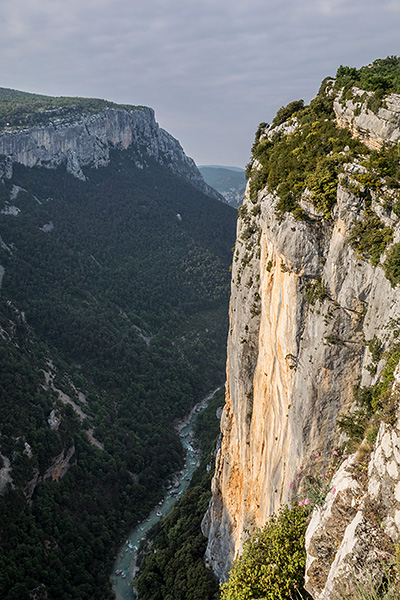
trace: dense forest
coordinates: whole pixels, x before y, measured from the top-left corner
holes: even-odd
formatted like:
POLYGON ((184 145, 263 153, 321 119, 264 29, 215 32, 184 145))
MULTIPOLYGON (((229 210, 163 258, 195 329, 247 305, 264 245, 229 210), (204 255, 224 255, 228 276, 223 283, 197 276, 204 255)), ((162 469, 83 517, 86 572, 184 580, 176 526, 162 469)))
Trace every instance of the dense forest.
POLYGON ((135 167, 134 151, 112 151, 108 168, 85 169, 86 181, 77 180, 61 166, 57 169, 29 168, 14 164, 13 177, 0 183, 0 363, 1 456, 0 487, 0 597, 9 600, 35 598, 66 600, 103 599, 111 597, 109 575, 119 542, 162 496, 171 474, 181 466, 183 451, 173 425, 196 401, 224 380, 231 251, 235 234, 236 210, 203 194, 156 162, 141 170, 135 167))

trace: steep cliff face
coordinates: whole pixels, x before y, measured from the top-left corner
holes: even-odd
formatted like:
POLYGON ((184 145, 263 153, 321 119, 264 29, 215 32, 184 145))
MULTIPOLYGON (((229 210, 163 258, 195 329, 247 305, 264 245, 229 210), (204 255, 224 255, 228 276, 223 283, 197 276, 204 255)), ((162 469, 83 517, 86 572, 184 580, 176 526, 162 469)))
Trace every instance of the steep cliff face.
MULTIPOLYGON (((318 452, 326 463, 336 445, 342 440, 336 420, 352 406, 355 385, 368 386, 378 381, 384 361, 373 370, 368 342, 376 335, 386 349, 391 346, 393 325, 400 317, 400 300, 397 288, 391 286, 382 267, 385 255, 372 262, 348 241, 355 225, 374 215, 379 217, 381 226, 395 233, 390 241, 398 242, 400 238, 399 218, 388 200, 395 194, 382 183, 373 190, 357 183, 365 170, 360 159, 350 155, 346 146, 341 152, 342 160, 330 218, 324 220, 322 210, 311 201, 312 194, 306 185, 296 209, 289 212, 281 211, 279 194, 268 184, 255 189, 254 181, 259 180, 263 166, 255 158, 243 206, 240 210, 232 275, 227 371, 226 402, 221 421, 222 443, 217 456, 211 503, 202 528, 209 538, 206 558, 220 580, 226 579, 232 560, 256 526, 261 526, 280 505, 293 499, 299 468, 304 472, 311 470, 311 458, 318 452)), ((390 96, 390 115, 376 115, 364 105, 357 120, 359 127, 351 127, 352 133, 360 135, 374 147, 399 139, 400 97, 390 96)), ((349 103, 343 109, 338 96, 334 103, 337 125, 348 128, 356 119, 349 103)), ((265 128, 257 142, 282 138, 282 128, 265 128)), ((283 136, 294 136, 300 126, 294 117, 283 131, 283 136)))
MULTIPOLYGON (((400 479, 399 475, 400 459, 400 424, 397 416, 393 425, 381 424, 373 451, 360 469, 359 454, 353 454, 343 463, 332 481, 334 494, 329 494, 327 500, 322 507, 314 511, 307 531, 306 542, 307 557, 306 574, 307 589, 315 600, 336 600, 338 591, 347 593, 349 598, 356 594, 357 582, 369 587, 374 579, 379 584, 385 575, 385 562, 391 559, 393 543, 398 542, 400 527, 400 479)), ((399 372, 393 388, 396 395, 399 391, 399 372)))
POLYGON ((7 157, 7 162, 0 167, 0 172, 11 177, 10 163, 17 162, 29 167, 38 166, 53 168, 65 163, 68 171, 81 180, 87 179, 81 168, 89 166, 97 168, 105 166, 109 163, 110 149, 115 148, 121 150, 134 147, 137 155, 136 167, 143 168, 147 164, 146 159, 151 158, 169 168, 175 173, 190 181, 194 186, 210 196, 223 200, 219 194, 205 183, 193 160, 186 156, 179 142, 166 131, 159 127, 152 108, 138 107, 131 110, 123 108, 105 108, 95 114, 77 116, 75 120, 58 118, 52 122, 19 130, 6 129, 0 136, 0 155, 7 157))

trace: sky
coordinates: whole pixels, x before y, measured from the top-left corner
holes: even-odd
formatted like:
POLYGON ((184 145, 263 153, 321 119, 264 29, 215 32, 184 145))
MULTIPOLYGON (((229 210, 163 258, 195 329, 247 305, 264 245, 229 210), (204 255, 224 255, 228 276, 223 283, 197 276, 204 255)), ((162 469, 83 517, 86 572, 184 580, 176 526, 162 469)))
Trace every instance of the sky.
POLYGON ((317 93, 321 82, 326 76, 334 76, 339 65, 361 66, 389 55, 400 55, 400 0, 39 0, 0 0, 0 86, 54 96, 78 96, 102 98, 120 103, 151 106, 155 110, 158 123, 180 141, 185 151, 199 165, 212 164, 244 167, 249 160, 255 132, 260 122, 271 122, 278 109, 293 100, 303 98, 307 104, 317 93))

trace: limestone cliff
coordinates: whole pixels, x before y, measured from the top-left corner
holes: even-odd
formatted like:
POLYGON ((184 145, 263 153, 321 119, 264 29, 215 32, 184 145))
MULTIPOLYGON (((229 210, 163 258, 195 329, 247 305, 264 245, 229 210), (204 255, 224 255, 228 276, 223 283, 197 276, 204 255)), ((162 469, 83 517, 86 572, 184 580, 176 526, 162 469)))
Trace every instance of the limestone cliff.
MULTIPOLYGON (((334 494, 329 494, 327 500, 322 507, 314 510, 307 530, 306 543, 307 554, 306 577, 306 585, 314 600, 336 600, 338 591, 345 592, 351 597, 356 593, 356 580, 369 587, 373 579, 379 584, 385 574, 384 562, 391 559, 392 543, 398 542, 400 527, 400 423, 398 415, 393 425, 381 424, 373 451, 366 461, 359 461, 359 454, 353 454, 343 463, 332 481, 334 494)), ((394 389, 394 393, 399 394, 399 373, 397 373, 394 389)))
MULTIPOLYGON (((299 467, 308 471, 313 454, 320 453, 326 463, 334 447, 344 440, 337 428, 337 418, 352 406, 355 385, 368 386, 378 381, 385 361, 373 366, 370 341, 375 337, 382 342, 382 350, 390 347, 393 339, 393 326, 400 318, 400 299, 397 286, 392 286, 383 267, 385 246, 380 247, 376 261, 354 244, 356 226, 372 218, 380 231, 389 233, 385 252, 390 252, 390 244, 400 242, 400 227, 393 200, 397 196, 384 179, 368 187, 367 169, 362 161, 368 157, 367 146, 355 153, 344 142, 341 151, 333 150, 325 138, 314 138, 314 144, 326 145, 326 157, 315 163, 315 171, 322 170, 317 186, 310 170, 298 200, 282 210, 284 182, 277 186, 272 175, 273 156, 286 141, 292 157, 299 157, 322 121, 329 120, 312 116, 301 139, 302 118, 292 114, 286 124, 260 128, 254 148, 264 147, 269 159, 254 158, 243 206, 240 210, 232 274, 227 370, 226 402, 221 421, 222 441, 216 460, 216 470, 212 485, 213 496, 202 527, 209 539, 206 558, 220 580, 226 579, 232 560, 253 528, 261 526, 280 505, 293 499, 291 482, 296 481, 299 467), (322 188, 323 170, 336 155, 339 166, 331 208, 315 201, 322 188)), ((346 128, 375 148, 399 140, 400 96, 391 94, 386 107, 375 114, 365 104, 354 113, 355 104, 341 102, 341 92, 328 92, 333 103, 332 119, 342 128, 346 128)), ((398 537, 398 513, 392 510, 390 526, 398 537)), ((319 569, 317 544, 314 544, 315 571, 319 569)), ((393 487, 400 479, 397 467, 393 487)), ((331 597, 317 594, 318 600, 331 597)))
POLYGON ((142 168, 146 167, 148 159, 153 159, 167 167, 177 174, 190 181, 194 186, 210 196, 223 200, 223 198, 204 181, 193 160, 186 156, 179 142, 156 122, 153 109, 146 107, 136 107, 104 108, 93 114, 78 114, 73 118, 56 118, 45 123, 22 129, 4 128, 0 135, 0 155, 4 156, 0 166, 0 176, 11 177, 11 166, 14 161, 30 167, 37 166, 52 168, 64 163, 68 171, 79 179, 85 180, 86 176, 82 171, 83 167, 103 167, 109 163, 111 149, 125 150, 129 148, 134 149, 136 156, 136 166, 142 168))
POLYGON ((340 126, 349 128, 353 134, 359 137, 365 142, 367 146, 374 149, 379 149, 384 143, 397 143, 400 139, 400 128, 398 116, 400 112, 400 97, 396 94, 391 94, 386 97, 384 105, 378 109, 376 114, 367 107, 368 101, 373 96, 372 92, 366 92, 355 87, 352 91, 352 97, 348 99, 345 98, 342 91, 335 99, 334 105, 337 121, 340 126))

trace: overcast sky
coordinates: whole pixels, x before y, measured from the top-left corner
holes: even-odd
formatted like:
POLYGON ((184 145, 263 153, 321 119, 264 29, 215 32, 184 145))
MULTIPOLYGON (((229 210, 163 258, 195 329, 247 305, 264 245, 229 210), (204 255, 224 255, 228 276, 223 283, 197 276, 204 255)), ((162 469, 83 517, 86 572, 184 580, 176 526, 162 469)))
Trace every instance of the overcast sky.
POLYGON ((255 131, 261 121, 270 122, 279 108, 292 100, 302 98, 307 102, 316 94, 323 77, 334 74, 340 64, 359 67, 378 58, 400 53, 400 0, 0 0, 0 86, 50 95, 97 97, 123 103, 146 105, 155 108, 157 121, 181 142, 187 154, 199 164, 218 164, 244 167, 248 161, 255 131))

